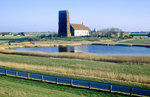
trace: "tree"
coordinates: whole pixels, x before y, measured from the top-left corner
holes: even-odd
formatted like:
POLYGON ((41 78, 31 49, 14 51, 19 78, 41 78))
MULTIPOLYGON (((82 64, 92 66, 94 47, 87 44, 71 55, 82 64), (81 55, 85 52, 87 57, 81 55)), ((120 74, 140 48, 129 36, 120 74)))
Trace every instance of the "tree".
POLYGON ((91 34, 91 36, 96 37, 102 37, 115 38, 123 38, 125 36, 125 32, 118 28, 105 28, 107 29, 103 29, 98 31, 91 34))
POLYGON ((44 35, 43 33, 40 37, 41 39, 46 37, 45 33, 44 35))

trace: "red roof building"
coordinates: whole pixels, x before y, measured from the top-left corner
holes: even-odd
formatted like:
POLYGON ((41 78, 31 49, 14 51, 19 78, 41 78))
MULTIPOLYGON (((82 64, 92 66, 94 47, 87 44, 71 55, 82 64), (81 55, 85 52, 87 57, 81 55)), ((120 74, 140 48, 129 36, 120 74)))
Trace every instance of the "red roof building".
POLYGON ((90 30, 91 32, 90 28, 82 24, 72 24, 70 25, 71 35, 74 36, 89 36, 90 34, 90 30))

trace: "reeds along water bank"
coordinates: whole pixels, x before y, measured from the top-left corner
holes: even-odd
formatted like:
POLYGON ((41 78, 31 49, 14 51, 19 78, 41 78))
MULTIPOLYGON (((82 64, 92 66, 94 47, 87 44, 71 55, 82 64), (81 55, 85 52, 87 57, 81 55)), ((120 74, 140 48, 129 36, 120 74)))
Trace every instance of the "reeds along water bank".
POLYGON ((49 54, 41 52, 36 52, 18 51, 10 50, 2 49, 1 48, 0 53, 5 54, 12 54, 16 55, 31 56, 46 57, 64 58, 77 59, 88 60, 97 61, 110 62, 119 63, 134 64, 150 64, 150 56, 111 56, 99 55, 91 54, 87 53, 89 54, 81 53, 63 53, 53 54, 49 54))
POLYGON ((9 48, 15 48, 32 47, 41 47, 58 46, 68 46, 85 45, 91 44, 102 45, 113 45, 130 46, 143 46, 150 47, 150 45, 148 44, 140 44, 124 43, 120 43, 114 42, 109 40, 109 41, 104 40, 102 41, 61 41, 57 40, 59 41, 42 41, 30 42, 14 43, 14 44, 10 46, 6 45, 0 47, 0 53, 8 54, 12 54, 28 56, 32 56, 47 57, 65 58, 88 60, 98 61, 111 62, 119 63, 134 64, 150 64, 150 57, 148 56, 113 56, 97 55, 92 54, 76 53, 66 53, 52 54, 48 54, 40 52, 24 52, 9 50, 6 49, 9 48))

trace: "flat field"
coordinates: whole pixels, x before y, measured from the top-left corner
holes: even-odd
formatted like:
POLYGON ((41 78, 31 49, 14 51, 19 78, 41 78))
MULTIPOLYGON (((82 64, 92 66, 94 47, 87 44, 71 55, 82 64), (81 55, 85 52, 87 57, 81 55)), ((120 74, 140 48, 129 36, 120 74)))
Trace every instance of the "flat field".
POLYGON ((28 80, 21 79, 9 77, 0 75, 0 97, 128 97, 123 95, 113 94, 107 93, 95 91, 85 89, 81 89, 69 87, 56 85, 48 83, 39 82, 28 80))
POLYGON ((149 81, 150 83, 150 65, 146 64, 129 64, 119 63, 107 62, 97 61, 78 59, 59 58, 45 57, 28 56, 14 55, 0 54, 0 66, 4 68, 4 67, 7 68, 15 69, 23 71, 27 71, 40 73, 58 76, 73 78, 80 79, 97 81, 110 83, 126 85, 131 86, 146 88, 150 88, 149 81))
POLYGON ((136 39, 124 41, 125 43, 129 43, 140 44, 150 44, 150 38, 146 38, 148 39, 136 39))

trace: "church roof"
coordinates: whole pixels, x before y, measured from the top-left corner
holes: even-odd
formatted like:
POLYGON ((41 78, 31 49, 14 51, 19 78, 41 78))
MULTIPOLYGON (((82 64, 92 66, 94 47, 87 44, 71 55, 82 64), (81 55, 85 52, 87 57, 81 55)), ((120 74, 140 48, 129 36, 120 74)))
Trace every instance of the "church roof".
POLYGON ((90 32, 90 28, 82 24, 71 24, 71 27, 75 30, 89 30, 90 32))

